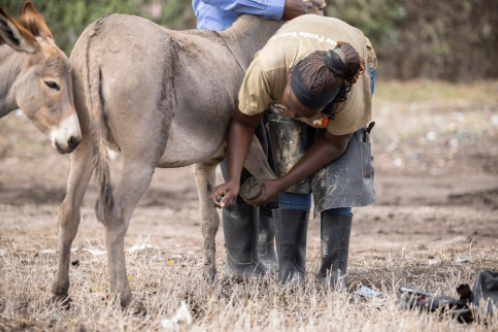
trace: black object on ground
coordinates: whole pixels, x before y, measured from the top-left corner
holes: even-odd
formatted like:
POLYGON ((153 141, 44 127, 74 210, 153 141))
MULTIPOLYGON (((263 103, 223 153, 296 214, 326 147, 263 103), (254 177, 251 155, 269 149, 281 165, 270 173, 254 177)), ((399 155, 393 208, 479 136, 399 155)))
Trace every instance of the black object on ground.
POLYGON ((407 287, 403 286, 400 287, 397 294, 399 299, 395 304, 402 309, 413 309, 417 308, 421 311, 434 312, 441 314, 447 313, 461 322, 484 321, 491 324, 493 316, 498 312, 498 274, 487 270, 481 270, 478 275, 471 291, 468 285, 460 285, 457 289, 460 299, 447 296, 434 296, 424 291, 417 286, 413 284, 407 287))

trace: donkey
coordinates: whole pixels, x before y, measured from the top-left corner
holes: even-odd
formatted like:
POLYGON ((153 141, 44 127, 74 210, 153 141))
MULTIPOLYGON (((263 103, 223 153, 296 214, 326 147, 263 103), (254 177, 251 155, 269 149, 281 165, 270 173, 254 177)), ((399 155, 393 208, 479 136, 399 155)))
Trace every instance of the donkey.
POLYGON ((43 19, 37 12, 31 2, 27 1, 24 5, 20 20, 16 21, 9 17, 0 5, 0 118, 14 110, 20 108, 24 113, 39 130, 50 138, 52 144, 60 154, 71 153, 82 139, 82 135, 73 100, 73 88, 69 61, 66 55, 56 46, 52 34, 43 19))
MULTIPOLYGON (((67 194, 59 210, 59 257, 57 273, 52 285, 52 293, 57 300, 68 297, 69 280, 68 275, 70 248, 80 222, 80 206, 94 169, 101 187, 96 207, 97 217, 104 224, 111 293, 119 294, 122 306, 127 306, 131 300, 131 291, 127 279, 124 251, 124 240, 133 210, 150 184, 155 168, 172 168, 195 164, 195 178, 199 196, 201 228, 204 240, 203 251, 205 270, 210 277, 216 273, 215 258, 215 236, 219 227, 218 213, 208 199, 215 184, 215 168, 226 156, 226 136, 244 74, 253 57, 284 22, 267 20, 252 15, 242 15, 230 28, 218 33, 206 30, 170 31, 140 17, 113 14, 102 17, 88 27, 79 38, 70 57, 73 73, 74 98, 83 134, 82 142, 71 155, 67 194), (112 193, 109 183, 109 170, 106 145, 120 151, 123 157, 123 170, 121 179, 112 193)), ((267 163, 261 146, 254 136, 245 166, 257 178, 275 178, 267 163)), ((316 6, 311 8, 316 15, 322 13, 316 6)))

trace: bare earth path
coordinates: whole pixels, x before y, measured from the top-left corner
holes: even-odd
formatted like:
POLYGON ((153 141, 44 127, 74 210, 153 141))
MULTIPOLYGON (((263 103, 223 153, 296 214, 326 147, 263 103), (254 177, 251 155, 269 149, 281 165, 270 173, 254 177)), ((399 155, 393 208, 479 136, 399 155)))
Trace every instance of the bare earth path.
MULTIPOLYGON (((126 239, 129 279, 136 298, 143 301, 148 313, 143 317, 121 312, 107 296, 103 227, 96 220, 93 208, 96 197, 95 187, 91 185, 85 199, 80 229, 73 246, 70 294, 74 300, 70 310, 62 311, 46 304, 56 263, 57 233, 57 209, 64 196, 68 161, 66 157, 57 155, 42 136, 21 116, 13 114, 0 121, 0 331, 25 329, 34 331, 43 330, 77 331, 96 330, 161 330, 160 320, 174 315, 181 299, 186 301, 194 318, 193 326, 183 326, 182 330, 203 331, 233 330, 300 331, 332 330, 393 331, 462 329, 485 330, 483 325, 463 326, 447 317, 440 320, 433 315, 397 311, 394 307, 396 287, 413 281, 433 293, 456 296, 455 287, 462 283, 470 283, 481 268, 495 269, 498 262, 498 164, 496 141, 498 134, 498 87, 496 83, 459 86, 430 82, 387 83, 376 91, 374 114, 377 125, 374 130, 377 202, 369 207, 355 209, 351 242, 349 290, 354 293, 362 284, 376 289, 386 301, 381 304, 358 299, 350 305, 343 296, 329 295, 313 284, 319 261, 319 218, 310 222, 308 236, 308 284, 306 290, 292 295, 279 293, 274 279, 267 286, 223 283, 222 272, 218 282, 211 284, 202 278, 197 260, 201 258, 202 238, 199 228, 197 198, 192 167, 157 171, 150 189, 134 213, 126 239), (464 91, 473 93, 473 100, 459 99, 464 91), (469 258, 468 262, 456 263, 457 258, 469 258)), ((221 228, 217 236, 217 264, 220 271, 226 257, 221 228)), ((120 156, 112 162, 114 180, 120 173, 120 156)))

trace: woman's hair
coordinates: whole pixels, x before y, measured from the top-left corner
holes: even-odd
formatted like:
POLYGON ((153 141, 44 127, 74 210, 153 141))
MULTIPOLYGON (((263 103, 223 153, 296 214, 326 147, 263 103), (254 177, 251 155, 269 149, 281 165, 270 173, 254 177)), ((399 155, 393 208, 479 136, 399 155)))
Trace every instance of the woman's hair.
POLYGON ((345 100, 345 94, 348 90, 344 83, 345 82, 352 84, 356 83, 359 77, 365 71, 365 61, 350 43, 339 41, 334 49, 327 51, 316 51, 305 58, 298 68, 298 73, 300 78, 310 90, 318 94, 328 94, 341 85, 341 93, 337 96, 345 100))

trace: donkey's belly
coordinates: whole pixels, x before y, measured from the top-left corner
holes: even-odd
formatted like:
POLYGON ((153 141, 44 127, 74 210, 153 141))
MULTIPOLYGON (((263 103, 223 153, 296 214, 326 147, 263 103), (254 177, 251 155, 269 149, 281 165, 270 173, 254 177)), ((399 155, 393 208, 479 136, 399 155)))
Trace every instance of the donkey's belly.
POLYGON ((206 130, 199 130, 199 128, 193 128, 180 125, 173 120, 169 134, 166 149, 157 166, 160 168, 172 168, 185 166, 209 160, 215 157, 224 139, 225 129, 212 131, 206 130))

